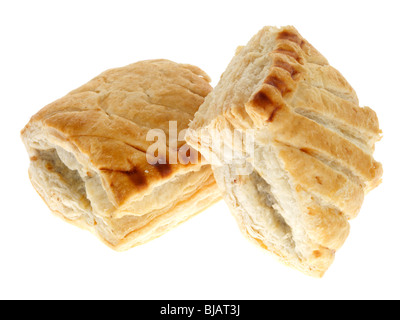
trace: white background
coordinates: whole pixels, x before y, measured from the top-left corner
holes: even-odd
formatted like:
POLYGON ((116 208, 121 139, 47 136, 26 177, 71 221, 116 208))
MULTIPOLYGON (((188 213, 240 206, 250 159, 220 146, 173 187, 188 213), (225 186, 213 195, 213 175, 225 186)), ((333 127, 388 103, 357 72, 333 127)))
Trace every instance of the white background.
POLYGON ((400 276, 399 237, 400 229, 399 152, 400 30, 398 1, 287 1, 218 1, 116 1, 14 1, 0 1, 0 38, 1 142, 0 295, 1 299, 399 299, 400 276), (291 24, 338 68, 357 91, 361 105, 369 105, 377 112, 385 137, 377 144, 376 159, 384 164, 384 183, 368 195, 359 216, 351 222, 351 234, 323 279, 313 279, 282 265, 243 238, 225 204, 220 203, 157 240, 123 253, 115 253, 89 233, 74 227, 53 216, 30 184, 27 173, 29 161, 19 135, 22 128, 40 108, 86 82, 104 70, 151 58, 164 58, 199 66, 211 76, 215 86, 238 45, 246 44, 250 37, 265 25, 284 25, 291 24))

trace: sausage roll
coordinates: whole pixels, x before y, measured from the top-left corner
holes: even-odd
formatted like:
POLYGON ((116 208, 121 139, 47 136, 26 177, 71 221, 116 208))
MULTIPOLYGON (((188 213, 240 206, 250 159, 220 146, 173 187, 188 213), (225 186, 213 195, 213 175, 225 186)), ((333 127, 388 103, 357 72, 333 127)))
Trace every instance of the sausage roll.
POLYGON ((190 161, 190 149, 184 141, 184 136, 179 140, 178 134, 185 131, 205 97, 211 90, 209 77, 197 67, 165 60, 149 60, 106 71, 79 88, 47 106, 34 115, 22 131, 22 138, 30 157, 29 176, 34 187, 52 211, 67 221, 92 231, 114 250, 125 250, 158 237, 206 208, 221 198, 210 166, 200 161, 190 161), (166 144, 165 148, 153 148, 153 153, 148 152, 156 142, 163 144, 155 138, 163 139, 166 144), (151 134, 153 129, 165 135, 151 134))
POLYGON ((368 107, 360 107, 356 93, 346 80, 294 27, 289 26, 284 28, 266 27, 253 37, 246 46, 240 47, 216 86, 199 109, 186 136, 187 142, 202 153, 213 164, 215 177, 224 197, 244 234, 255 243, 271 252, 283 262, 311 276, 321 277, 331 264, 337 250, 341 247, 349 233, 349 220, 357 216, 363 202, 364 195, 379 184, 382 176, 382 165, 373 159, 374 146, 381 134, 377 117, 374 111, 368 107))

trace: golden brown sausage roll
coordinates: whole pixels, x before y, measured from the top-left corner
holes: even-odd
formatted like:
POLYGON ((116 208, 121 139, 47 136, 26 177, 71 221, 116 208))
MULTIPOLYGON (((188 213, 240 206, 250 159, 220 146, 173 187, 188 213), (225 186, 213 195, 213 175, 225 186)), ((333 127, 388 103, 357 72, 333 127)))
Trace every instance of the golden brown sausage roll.
POLYGON ((21 134, 31 160, 29 175, 33 185, 52 211, 72 223, 92 231, 114 249, 123 250, 141 244, 161 235, 216 202, 220 197, 210 165, 182 158, 181 149, 186 156, 190 151, 183 140, 171 139, 170 129, 174 127, 174 136, 185 130, 207 94, 212 90, 209 77, 197 67, 164 60, 149 60, 106 71, 86 84, 47 106, 33 116, 21 134), (155 144, 157 135, 148 135, 155 129, 164 133, 167 146, 149 155, 148 151, 155 144), (169 161, 174 153, 174 161, 169 161))

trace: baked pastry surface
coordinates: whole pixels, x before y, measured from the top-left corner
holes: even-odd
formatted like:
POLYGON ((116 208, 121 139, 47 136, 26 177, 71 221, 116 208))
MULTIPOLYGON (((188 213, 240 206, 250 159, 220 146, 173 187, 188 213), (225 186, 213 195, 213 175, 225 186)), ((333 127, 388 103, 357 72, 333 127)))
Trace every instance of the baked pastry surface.
POLYGON ((209 94, 197 113, 186 136, 187 142, 202 153, 214 166, 215 177, 224 196, 243 233, 250 239, 262 247, 274 253, 281 261, 312 276, 321 277, 331 264, 337 251, 343 244, 349 233, 349 220, 355 217, 360 210, 365 194, 381 183, 382 167, 373 157, 375 143, 381 138, 377 115, 368 107, 360 108, 356 93, 346 80, 294 27, 265 27, 245 46, 239 48, 214 90, 209 94), (252 149, 244 138, 248 132, 252 133, 252 149), (235 140, 232 136, 237 133, 243 139, 235 140), (233 151, 227 157, 227 150, 233 151), (220 143, 215 143, 217 136, 220 143))
POLYGON ((106 71, 79 88, 47 106, 34 115, 22 131, 22 136, 31 160, 29 175, 33 185, 52 211, 69 222, 94 232, 108 245, 116 250, 124 250, 150 240, 161 235, 216 202, 220 197, 210 166, 200 162, 183 164, 178 158, 180 150, 188 147, 183 140, 176 142, 176 137, 170 141, 170 120, 176 124, 177 134, 186 128, 206 96, 212 90, 209 77, 199 68, 166 60, 149 60, 106 71), (171 155, 166 147, 149 162, 148 148, 155 143, 147 136, 150 129, 158 129, 165 133, 167 147, 178 152, 174 157, 175 162, 170 161, 171 155))

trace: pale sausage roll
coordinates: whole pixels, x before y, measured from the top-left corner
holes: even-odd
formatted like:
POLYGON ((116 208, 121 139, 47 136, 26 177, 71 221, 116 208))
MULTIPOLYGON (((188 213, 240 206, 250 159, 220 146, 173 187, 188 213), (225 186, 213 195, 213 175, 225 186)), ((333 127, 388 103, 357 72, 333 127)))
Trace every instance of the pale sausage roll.
POLYGON ((341 247, 349 233, 349 219, 354 218, 360 210, 365 194, 379 184, 382 176, 382 166, 373 157, 375 143, 381 138, 377 115, 368 107, 359 107, 356 93, 342 75, 311 45, 291 26, 282 28, 265 27, 244 47, 240 47, 216 86, 197 112, 186 137, 189 144, 198 150, 215 165, 214 174, 227 202, 243 233, 260 246, 272 252, 285 263, 313 276, 322 276, 331 264, 336 251, 341 247), (227 136, 237 131, 244 136, 250 129, 254 133, 252 153, 247 152, 249 145, 234 144, 227 136), (225 150, 235 150, 235 157, 228 158, 225 150), (248 171, 245 175, 241 170, 243 165, 239 160, 245 164, 248 171), (221 144, 213 143, 216 136, 220 136, 221 144))

